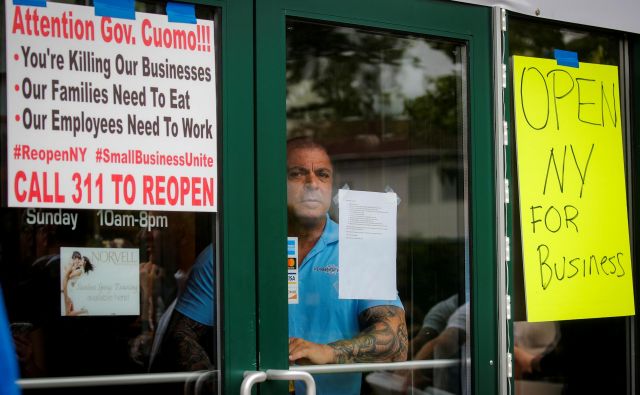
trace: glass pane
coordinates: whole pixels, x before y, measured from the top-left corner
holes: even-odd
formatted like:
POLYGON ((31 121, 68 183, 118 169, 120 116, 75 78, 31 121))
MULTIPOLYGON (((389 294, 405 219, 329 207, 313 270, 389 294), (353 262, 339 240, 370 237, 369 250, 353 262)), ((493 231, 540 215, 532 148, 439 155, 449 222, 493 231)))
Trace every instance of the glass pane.
MULTIPOLYGON (((524 286, 520 237, 512 237, 512 244, 514 276, 514 313, 517 321, 514 326, 515 392, 520 395, 536 394, 627 393, 630 371, 627 364, 630 345, 629 319, 622 317, 536 323, 526 322, 524 286), (606 343, 594 343, 595 337, 606 333, 606 343), (595 365, 592 361, 602 361, 595 365)), ((556 24, 547 24, 525 19, 509 18, 509 54, 548 58, 553 58, 553 49, 560 49, 577 52, 579 61, 620 66, 620 37, 601 31, 588 31, 575 29, 556 24)), ((514 218, 514 234, 520 234, 520 216, 516 214, 514 218)), ((514 213, 520 213, 517 199, 513 199, 514 213)), ((515 158, 512 158, 512 169, 516 166, 515 158)))
MULTIPOLYGON (((157 135, 144 140, 144 145, 131 143, 141 131, 151 135, 156 125, 143 121, 163 111, 173 117, 210 117, 210 121, 216 121, 216 101, 211 101, 207 114, 195 114, 191 108, 198 107, 182 95, 183 101, 169 90, 171 86, 196 96, 201 88, 193 77, 182 77, 169 71, 178 57, 166 49, 170 37, 153 49, 100 51, 83 43, 57 42, 44 49, 63 54, 60 72, 53 66, 37 72, 26 70, 27 78, 20 73, 7 74, 7 60, 2 57, 1 82, 0 151, 6 153, 12 125, 7 125, 8 120, 15 123, 13 114, 8 117, 5 100, 25 99, 33 112, 51 113, 53 107, 62 113, 107 117, 108 121, 123 122, 122 140, 116 143, 97 133, 90 137, 55 130, 53 122, 46 121, 38 133, 25 126, 24 133, 32 133, 32 144, 42 143, 41 149, 56 148, 61 139, 87 149, 87 157, 94 154, 88 141, 93 138, 115 151, 123 147, 156 156, 143 164, 120 155, 114 166, 124 174, 153 174, 159 167, 165 172, 167 184, 155 184, 150 199, 161 205, 159 196, 166 191, 165 201, 177 200, 161 209, 173 211, 130 210, 130 204, 115 208, 60 208, 40 205, 37 199, 32 207, 8 207, 8 168, 17 163, 3 154, 1 178, 3 195, 0 209, 0 283, 20 366, 21 379, 58 378, 73 376, 145 374, 144 373, 186 372, 192 370, 213 371, 198 385, 209 393, 218 391, 218 335, 215 330, 216 256, 219 253, 218 214, 185 207, 176 196, 178 184, 171 184, 170 179, 182 181, 195 174, 183 164, 191 160, 200 153, 189 149, 182 132, 169 145, 157 135), (167 73, 157 78, 142 69, 144 60, 166 68, 167 73), (153 103, 153 89, 165 94, 166 105, 180 111, 159 110, 153 103), (193 154, 192 159, 180 158, 182 165, 172 161, 173 148, 193 154), (130 60, 129 77, 120 69, 122 57, 130 60), (37 85, 43 89, 43 97, 26 90, 37 85), (84 50, 87 55, 76 62, 73 50, 84 50), (141 121, 130 126, 131 115, 141 121), (101 62, 102 72, 91 72, 101 62), (71 85, 82 78, 81 88, 71 85), (80 69, 68 74, 66 67, 80 69)), ((158 385, 47 389, 47 393, 140 393, 141 392, 181 394, 184 391, 194 393, 195 380, 158 385)), ((166 21, 166 2, 136 1, 137 22, 122 22, 119 38, 128 26, 136 29, 142 25, 142 17, 157 28, 166 21)), ((182 54, 179 60, 209 74, 211 86, 219 85, 214 54, 220 43, 219 30, 214 34, 216 44, 207 55, 182 54)), ((96 23, 96 37, 100 31, 99 23, 93 20, 93 8, 48 2, 48 10, 39 9, 40 20, 54 20, 47 12, 65 11, 86 23, 96 23), (92 16, 84 17, 87 8, 92 16)), ((218 27, 221 12, 211 7, 196 6, 196 18, 209 21, 197 27, 218 27)), ((108 174, 97 158, 94 167, 78 161, 67 165, 79 173, 108 174)), ((29 193, 66 194, 67 202, 71 200, 71 193, 62 187, 47 190, 46 178, 38 191, 38 184, 30 183, 29 193)), ((59 171, 60 164, 32 158, 37 171, 59 171)), ((214 167, 192 164, 196 167, 210 168, 207 176, 221 184, 214 167)), ((217 141, 215 126, 212 138, 198 144, 208 145, 213 153, 217 141)), ((30 44, 34 52, 44 45, 35 38, 30 44)), ((196 30, 196 25, 181 24, 183 28, 196 30)), ((105 44, 96 38, 96 47, 105 44)), ((22 11, 36 9, 24 6, 22 11)))
POLYGON ((419 393, 441 391, 460 394, 467 385, 469 367, 462 362, 469 353, 469 274, 467 120, 466 51, 465 44, 414 35, 289 19, 287 25, 287 162, 289 237, 298 237, 300 268, 297 294, 290 278, 290 295, 299 296, 298 303, 289 305, 289 337, 322 345, 309 345, 299 340, 290 340, 291 364, 373 362, 430 361, 433 367, 412 371, 384 371, 362 374, 316 374, 317 387, 330 393, 419 393), (379 210, 362 199, 381 201, 397 216, 384 224, 395 230, 387 247, 377 247, 379 210), (340 202, 338 190, 349 190, 354 200, 340 202), (384 197, 387 192, 397 194, 390 205, 384 197), (338 259, 350 249, 354 258, 338 259), (364 255, 367 262, 357 266, 364 255), (447 359, 452 366, 443 367, 447 359))

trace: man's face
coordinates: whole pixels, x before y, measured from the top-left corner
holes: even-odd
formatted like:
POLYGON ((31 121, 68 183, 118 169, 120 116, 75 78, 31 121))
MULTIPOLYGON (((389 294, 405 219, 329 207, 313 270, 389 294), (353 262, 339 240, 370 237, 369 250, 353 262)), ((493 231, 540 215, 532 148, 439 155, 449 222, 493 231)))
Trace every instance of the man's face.
POLYGON ((290 213, 294 215, 299 222, 313 224, 322 220, 329 209, 331 203, 333 176, 333 169, 330 159, 324 150, 317 148, 294 148, 287 153, 287 178, 288 206, 290 213))

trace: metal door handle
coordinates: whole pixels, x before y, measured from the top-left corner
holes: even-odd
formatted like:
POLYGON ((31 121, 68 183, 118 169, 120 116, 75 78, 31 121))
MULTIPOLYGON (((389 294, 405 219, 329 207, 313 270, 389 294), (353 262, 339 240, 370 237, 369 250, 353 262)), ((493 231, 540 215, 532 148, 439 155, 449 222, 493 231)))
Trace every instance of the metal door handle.
POLYGON ((290 380, 295 381, 299 380, 304 382, 306 385, 306 395, 316 395, 316 388, 315 381, 310 373, 301 371, 283 370, 278 370, 270 369, 266 371, 267 377, 270 380, 290 380))
POLYGON ((316 395, 316 387, 315 382, 310 373, 301 371, 279 370, 270 369, 265 372, 259 371, 244 371, 244 378, 240 388, 240 395, 251 395, 251 389, 256 383, 260 383, 269 380, 303 381, 306 385, 306 395, 316 395))
POLYGON ((267 380, 267 373, 260 371, 244 371, 244 378, 241 385, 240 390, 240 395, 251 395, 251 390, 253 386, 257 383, 263 382, 267 380))

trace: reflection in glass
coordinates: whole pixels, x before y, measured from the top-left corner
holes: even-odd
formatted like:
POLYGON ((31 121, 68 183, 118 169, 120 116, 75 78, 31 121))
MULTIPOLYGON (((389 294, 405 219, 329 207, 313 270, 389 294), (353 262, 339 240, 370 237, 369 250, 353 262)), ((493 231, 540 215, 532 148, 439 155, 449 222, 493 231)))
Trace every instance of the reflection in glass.
MULTIPOLYGON (((0 213, 0 283, 6 304, 22 379, 148 373, 153 360, 157 366, 153 371, 186 371, 170 358, 162 358, 165 341, 174 312, 174 303, 187 280, 199 254, 216 239, 216 216, 210 213, 156 212, 148 211, 23 209, 2 207, 0 213), (132 252, 135 266, 120 285, 124 288, 136 285, 135 298, 111 300, 113 315, 97 315, 83 300, 83 294, 94 290, 93 299, 107 301, 111 295, 106 285, 115 287, 115 281, 102 281, 98 269, 107 262, 107 256, 121 256, 122 251, 132 252), (71 254, 61 257, 61 248, 70 248, 89 260, 96 269, 78 271, 71 254), (74 225, 47 222, 37 219, 61 214, 75 216, 74 225), (144 226, 141 218, 158 218, 157 226, 144 226), (137 314, 120 314, 123 305, 137 308, 137 314), (104 255, 105 259, 92 257, 91 252, 104 255)), ((130 393, 179 394, 193 389, 195 382, 191 381, 186 388, 183 383, 159 385, 46 389, 47 394, 92 394, 130 393)), ((0 151, 7 152, 6 81, 6 70, 0 67, 0 151)), ((212 325, 203 336, 203 346, 215 366, 217 359, 214 329, 212 325)), ((136 10, 143 12, 165 13, 166 1, 136 1, 136 10)), ((213 19, 220 11, 208 6, 197 5, 195 9, 198 18, 213 19)), ((6 186, 7 158, 3 155, 1 161, 0 182, 6 186)), ((217 374, 212 374, 204 384, 202 389, 216 389, 217 374)), ((215 300, 209 298, 209 310, 213 311, 215 300)))
MULTIPOLYGON (((333 161, 334 195, 338 188, 378 192, 393 191, 398 194, 396 275, 399 296, 404 308, 409 340, 408 359, 425 360, 451 359, 460 361, 469 355, 468 262, 467 195, 466 116, 466 54, 464 45, 411 35, 369 31, 354 27, 337 26, 291 19, 287 25, 287 138, 306 137, 323 144, 333 161)), ((460 362, 454 367, 391 373, 379 372, 367 374, 363 380, 362 393, 422 393, 426 391, 466 392, 468 366, 460 362)), ((337 222, 339 208, 332 204, 330 217, 337 222)), ((304 278, 300 278, 300 287, 304 287, 304 278)))
POLYGON ((212 214, 141 212, 112 212, 118 215, 138 216, 142 213, 166 219, 166 227, 140 229, 133 226, 110 226, 100 223, 98 212, 91 210, 62 210, 78 217, 76 226, 31 223, 35 213, 54 213, 58 210, 20 209, 2 209, 2 219, 2 286, 5 293, 9 316, 15 333, 23 378, 108 374, 139 373, 147 371, 153 342, 161 318, 176 297, 178 285, 189 271, 199 251, 211 240, 212 214), (108 265, 124 265, 134 261, 139 265, 134 270, 134 276, 117 280, 100 275, 108 265), (90 306, 102 307, 103 301, 114 315, 94 314, 90 306), (130 287, 139 300, 130 300, 125 296, 130 287), (61 291, 69 304, 61 303, 61 291), (20 226, 20 233, 13 230, 15 224, 20 226), (140 314, 130 314, 132 307, 140 314), (65 250, 69 256, 61 259, 65 250))
MULTIPOLYGON (((514 314, 517 321, 514 325, 514 361, 515 393, 521 395, 543 394, 628 393, 629 369, 627 365, 629 345, 628 319, 623 317, 537 323, 526 323, 526 315, 520 237, 512 237, 512 244, 514 276, 514 314), (597 364, 592 361, 602 361, 597 364)), ((553 58, 553 49, 559 49, 577 52, 580 62, 614 65, 620 66, 620 36, 602 31, 586 31, 555 24, 542 23, 527 19, 509 18, 509 54, 548 58, 553 58)), ((520 216, 514 215, 514 234, 519 234, 520 216)), ((512 158, 512 174, 516 174, 516 158, 512 158)), ((518 201, 514 198, 514 213, 519 213, 518 201)))

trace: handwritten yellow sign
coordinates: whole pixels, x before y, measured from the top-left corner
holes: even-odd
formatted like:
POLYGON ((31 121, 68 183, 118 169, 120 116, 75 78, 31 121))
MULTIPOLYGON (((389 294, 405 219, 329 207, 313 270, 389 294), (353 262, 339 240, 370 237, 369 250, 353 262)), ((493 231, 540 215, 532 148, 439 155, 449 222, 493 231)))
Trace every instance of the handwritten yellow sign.
POLYGON ((614 66, 580 63, 579 68, 559 66, 555 60, 515 56, 513 61, 514 73, 514 105, 516 125, 517 156, 527 316, 529 321, 545 321, 634 315, 634 302, 622 136, 618 68, 614 66))

